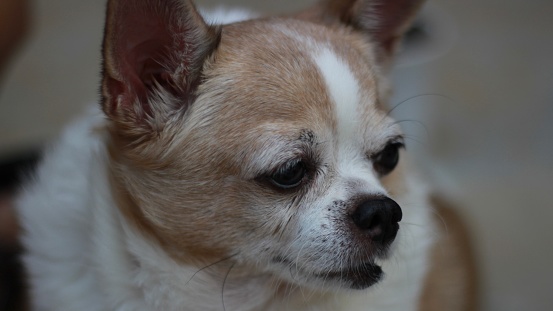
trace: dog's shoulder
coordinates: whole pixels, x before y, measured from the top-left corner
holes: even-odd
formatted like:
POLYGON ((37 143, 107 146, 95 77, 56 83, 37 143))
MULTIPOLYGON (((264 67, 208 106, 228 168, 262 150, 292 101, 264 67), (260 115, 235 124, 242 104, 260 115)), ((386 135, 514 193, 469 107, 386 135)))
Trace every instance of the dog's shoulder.
POLYGON ((470 311, 477 310, 477 290, 476 267, 469 237, 469 231, 457 209, 446 200, 433 195, 431 202, 436 212, 436 220, 439 230, 439 236, 431 251, 431 265, 426 278, 424 290, 422 294, 420 307, 420 311, 439 311, 443 310, 454 311, 470 311))

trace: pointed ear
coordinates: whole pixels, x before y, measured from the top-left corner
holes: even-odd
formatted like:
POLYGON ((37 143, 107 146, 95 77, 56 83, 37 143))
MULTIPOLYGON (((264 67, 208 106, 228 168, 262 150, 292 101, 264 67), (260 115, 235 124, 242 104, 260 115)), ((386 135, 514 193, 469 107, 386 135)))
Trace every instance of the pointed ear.
POLYGON ((372 41, 378 45, 378 54, 382 61, 386 61, 395 51, 402 36, 408 28, 425 0, 324 0, 313 8, 301 13, 300 17, 306 18, 320 23, 331 24, 341 23, 364 33, 368 35, 372 41))
POLYGON ((216 49, 220 35, 220 29, 208 26, 190 1, 184 0, 110 0, 108 4, 103 47, 103 79, 102 83, 103 109, 107 116, 114 121, 128 124, 143 123, 150 119, 158 119, 157 112, 185 108, 193 100, 195 88, 199 82, 203 61, 216 49))

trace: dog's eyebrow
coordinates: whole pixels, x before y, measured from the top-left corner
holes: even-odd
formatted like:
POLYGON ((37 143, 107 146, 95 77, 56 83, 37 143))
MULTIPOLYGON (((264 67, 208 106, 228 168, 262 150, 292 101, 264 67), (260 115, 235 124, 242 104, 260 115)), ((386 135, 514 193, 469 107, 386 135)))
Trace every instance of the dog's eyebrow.
POLYGON ((299 138, 299 140, 310 145, 313 145, 315 141, 315 135, 313 131, 308 129, 302 129, 299 138))
POLYGON ((312 153, 312 149, 316 141, 316 137, 313 131, 304 129, 299 130, 295 129, 288 129, 284 130, 280 126, 278 130, 271 130, 271 126, 263 126, 255 131, 255 147, 248 149, 253 152, 244 155, 251 161, 246 161, 250 164, 245 168, 248 173, 254 175, 262 174, 275 169, 287 162, 294 159, 305 158, 312 153))
POLYGON ((405 142, 405 136, 402 134, 398 134, 391 136, 386 140, 388 144, 389 143, 399 143, 404 144, 405 142))
POLYGON ((264 124, 264 125, 256 127, 252 133, 255 141, 262 145, 267 149, 272 149, 276 152, 288 150, 308 147, 312 145, 316 142, 316 136, 313 130, 304 128, 290 128, 289 125, 273 124, 264 124))
POLYGON ((311 148, 315 141, 313 133, 311 135, 303 133, 300 135, 295 135, 294 134, 295 138, 291 136, 287 135, 274 134, 265 136, 262 140, 261 144, 265 154, 270 155, 269 153, 273 154, 273 158, 281 158, 285 157, 288 158, 297 157, 305 153, 306 149, 311 148))

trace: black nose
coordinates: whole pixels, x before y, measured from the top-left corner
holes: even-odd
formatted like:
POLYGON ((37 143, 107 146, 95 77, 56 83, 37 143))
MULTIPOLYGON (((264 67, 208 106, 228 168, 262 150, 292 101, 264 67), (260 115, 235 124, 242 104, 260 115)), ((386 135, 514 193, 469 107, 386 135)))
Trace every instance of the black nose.
POLYGON ((385 197, 376 197, 364 201, 360 204, 351 216, 355 225, 369 236, 373 241, 385 244, 390 243, 395 239, 399 226, 398 222, 402 219, 402 212, 400 207, 396 202, 389 198, 385 197))

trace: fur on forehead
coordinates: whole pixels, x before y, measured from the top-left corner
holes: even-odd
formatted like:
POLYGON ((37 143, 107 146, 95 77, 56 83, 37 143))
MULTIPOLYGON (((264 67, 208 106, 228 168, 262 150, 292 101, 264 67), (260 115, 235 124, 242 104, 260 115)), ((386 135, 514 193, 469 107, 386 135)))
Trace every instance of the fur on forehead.
POLYGON ((236 105, 223 105, 224 109, 240 108, 242 106, 253 106, 265 115, 255 117, 260 122, 262 118, 275 119, 276 110, 288 122, 297 118, 307 118, 315 122, 327 122, 332 118, 333 108, 328 97, 328 89, 317 60, 320 54, 328 52, 337 58, 353 75, 365 100, 362 106, 368 110, 381 112, 388 93, 386 79, 376 59, 373 45, 361 34, 346 27, 329 27, 294 19, 273 18, 259 21, 252 21, 224 27, 220 46, 213 58, 204 68, 205 84, 200 87, 200 91, 205 91, 207 96, 211 96, 217 88, 225 88, 215 93, 226 98, 220 102, 236 101, 236 105))
MULTIPOLYGON (((381 71, 374 54, 374 47, 364 35, 347 27, 331 27, 292 18, 272 18, 249 21, 224 27, 219 48, 215 54, 212 62, 208 62, 204 68, 204 73, 207 79, 218 75, 227 76, 231 72, 234 78, 251 84, 248 90, 258 91, 271 90, 271 86, 287 86, 299 82, 298 89, 310 83, 315 86, 317 80, 321 80, 319 72, 313 58, 324 50, 330 50, 353 70, 356 79, 362 83, 362 89, 376 91, 380 85, 376 82, 382 78, 381 71), (294 79, 288 83, 289 78, 294 79)), ((296 95, 292 89, 289 94, 296 95)))
MULTIPOLYGON (((328 49, 351 69, 363 92, 374 100, 374 104, 380 104, 380 94, 383 90, 381 70, 376 62, 370 43, 362 36, 347 28, 329 28, 299 20, 275 18, 271 19, 250 21, 224 27, 219 48, 204 66, 205 83, 199 87, 199 91, 205 98, 215 96, 219 99, 198 103, 219 111, 229 112, 242 106, 257 109, 256 121, 283 119, 288 122, 298 118, 307 118, 316 122, 331 119, 331 106, 329 102, 327 86, 315 61, 316 55, 328 49)), ((379 108, 367 105, 369 109, 379 108)), ((242 115, 242 120, 249 115, 242 115)))

